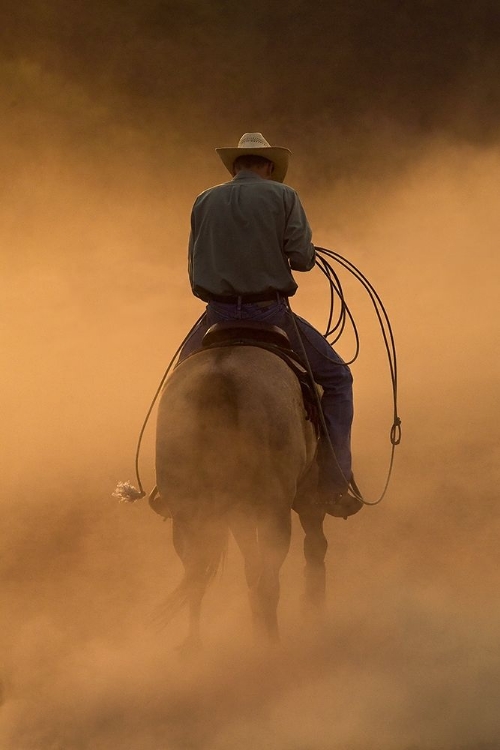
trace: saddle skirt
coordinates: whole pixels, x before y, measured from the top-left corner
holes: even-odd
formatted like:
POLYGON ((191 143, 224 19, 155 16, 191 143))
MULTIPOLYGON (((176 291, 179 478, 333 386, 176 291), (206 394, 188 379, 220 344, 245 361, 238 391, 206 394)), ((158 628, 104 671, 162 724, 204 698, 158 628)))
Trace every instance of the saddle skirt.
POLYGON ((277 326, 254 321, 240 320, 231 320, 213 324, 205 334, 202 341, 203 349, 230 346, 252 346, 266 349, 282 359, 297 377, 301 388, 306 416, 315 428, 316 435, 319 439, 321 422, 318 409, 317 386, 311 379, 306 366, 292 348, 288 336, 285 331, 277 326))

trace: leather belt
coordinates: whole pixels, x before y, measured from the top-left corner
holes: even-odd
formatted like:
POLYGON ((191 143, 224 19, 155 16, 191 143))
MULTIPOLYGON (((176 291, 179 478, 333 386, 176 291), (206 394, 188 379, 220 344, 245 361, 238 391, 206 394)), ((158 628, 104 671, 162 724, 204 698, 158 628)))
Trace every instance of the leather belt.
POLYGON ((221 303, 234 304, 249 304, 263 302, 271 303, 278 302, 283 299, 286 299, 286 296, 279 292, 271 293, 273 292, 264 292, 264 293, 249 295, 246 294, 237 296, 233 295, 209 295, 209 301, 213 301, 221 303))

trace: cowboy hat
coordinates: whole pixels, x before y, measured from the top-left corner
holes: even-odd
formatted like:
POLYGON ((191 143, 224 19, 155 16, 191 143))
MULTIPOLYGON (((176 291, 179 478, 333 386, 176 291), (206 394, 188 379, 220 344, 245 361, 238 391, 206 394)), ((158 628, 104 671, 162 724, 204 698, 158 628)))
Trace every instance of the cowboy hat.
POLYGON ((291 153, 289 149, 281 147, 271 147, 261 133, 245 133, 240 139, 237 147, 221 148, 215 149, 225 166, 232 175, 233 173, 233 165, 235 160, 239 157, 245 155, 254 155, 263 157, 274 163, 274 169, 272 175, 272 179, 279 182, 283 182, 287 171, 289 159, 291 153))

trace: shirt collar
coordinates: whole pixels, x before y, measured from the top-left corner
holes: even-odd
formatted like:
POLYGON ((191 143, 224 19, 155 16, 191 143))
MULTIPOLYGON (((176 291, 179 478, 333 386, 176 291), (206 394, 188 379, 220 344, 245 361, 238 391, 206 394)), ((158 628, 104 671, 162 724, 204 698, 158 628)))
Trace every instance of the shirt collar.
POLYGON ((232 181, 248 179, 253 180, 251 179, 258 180, 262 180, 264 179, 254 172, 250 170, 240 170, 232 179, 232 181))

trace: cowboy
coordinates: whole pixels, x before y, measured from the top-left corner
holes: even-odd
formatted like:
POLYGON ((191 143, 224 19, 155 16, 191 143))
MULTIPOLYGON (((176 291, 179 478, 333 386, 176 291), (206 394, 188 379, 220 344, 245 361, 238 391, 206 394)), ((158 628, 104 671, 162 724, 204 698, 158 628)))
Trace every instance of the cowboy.
POLYGON ((315 381, 323 387, 322 406, 330 441, 319 442, 320 486, 334 503, 346 495, 351 476, 350 434, 353 415, 352 377, 349 369, 323 336, 305 320, 295 315, 295 326, 287 299, 295 294, 297 286, 291 271, 307 272, 315 266, 315 250, 310 227, 297 193, 284 183, 291 152, 286 148, 272 147, 260 133, 245 133, 235 148, 220 148, 215 150, 232 176, 230 181, 206 190, 197 197, 192 210, 189 244, 189 276, 193 294, 207 303, 206 314, 190 335, 180 355, 181 361, 201 347, 202 338, 210 326, 218 322, 236 319, 263 322, 280 327, 287 333, 293 350, 300 356, 305 350, 315 381))

